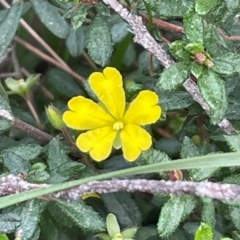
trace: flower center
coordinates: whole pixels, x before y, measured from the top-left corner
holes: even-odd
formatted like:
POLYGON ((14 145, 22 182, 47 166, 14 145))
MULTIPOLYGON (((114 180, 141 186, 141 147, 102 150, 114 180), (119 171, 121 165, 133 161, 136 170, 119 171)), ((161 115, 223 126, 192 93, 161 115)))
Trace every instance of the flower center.
POLYGON ((117 130, 117 131, 122 129, 124 127, 124 123, 122 121, 118 121, 114 123, 113 126, 113 130, 117 130))

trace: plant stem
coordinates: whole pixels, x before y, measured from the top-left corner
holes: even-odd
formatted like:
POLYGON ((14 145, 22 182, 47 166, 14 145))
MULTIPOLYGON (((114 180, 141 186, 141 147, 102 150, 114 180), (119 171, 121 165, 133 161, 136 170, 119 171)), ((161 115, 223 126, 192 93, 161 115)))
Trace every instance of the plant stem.
POLYGON ((38 115, 31 101, 29 96, 25 96, 24 98, 34 118, 38 127, 41 129, 43 129, 43 125, 42 125, 38 115))
POLYGON ((49 134, 42 131, 38 129, 27 123, 26 123, 19 119, 15 118, 14 117, 13 124, 13 128, 21 132, 26 134, 28 136, 33 138, 34 139, 38 140, 42 143, 46 143, 50 141, 53 137, 54 136, 49 135, 49 134))

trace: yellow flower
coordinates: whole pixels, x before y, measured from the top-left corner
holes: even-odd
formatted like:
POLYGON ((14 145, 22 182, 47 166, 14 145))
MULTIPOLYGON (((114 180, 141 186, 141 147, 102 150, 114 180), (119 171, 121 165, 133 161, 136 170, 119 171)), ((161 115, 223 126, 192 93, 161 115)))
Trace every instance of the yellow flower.
POLYGON ((103 70, 103 73, 97 72, 91 74, 89 78, 90 87, 99 99, 99 104, 82 96, 73 97, 68 103, 70 111, 66 111, 63 115, 63 120, 68 127, 78 130, 89 130, 79 135, 76 142, 79 149, 83 152, 89 152, 91 157, 97 161, 101 161, 105 159, 110 155, 112 148, 118 149, 122 147, 124 158, 129 161, 135 161, 142 151, 149 149, 152 143, 151 135, 145 130, 141 126, 153 123, 157 121, 161 114, 161 109, 158 105, 158 97, 156 93, 148 90, 141 91, 133 101, 126 107, 125 93, 123 87, 122 77, 118 70, 112 67, 108 67, 103 70))

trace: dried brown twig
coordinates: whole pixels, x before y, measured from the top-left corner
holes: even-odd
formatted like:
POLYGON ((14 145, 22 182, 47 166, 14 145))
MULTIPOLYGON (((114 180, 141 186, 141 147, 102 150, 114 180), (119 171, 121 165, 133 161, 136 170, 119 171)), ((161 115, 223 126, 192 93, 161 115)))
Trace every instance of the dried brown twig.
MULTIPOLYGON (((131 13, 118 2, 115 0, 103 0, 104 3, 109 6, 122 17, 125 21, 129 23, 134 35, 135 35, 133 41, 141 45, 147 50, 153 54, 161 63, 165 68, 168 68, 175 63, 171 58, 155 40, 148 31, 142 21, 142 18, 131 13)), ((197 85, 190 77, 183 84, 183 86, 191 95, 196 102, 198 102, 207 113, 208 115, 210 112, 210 107, 203 98, 197 85)), ((235 129, 229 121, 225 118, 217 125, 224 130, 227 134, 236 133, 235 129)))
MULTIPOLYGON (((200 197, 207 197, 215 199, 231 201, 240 201, 240 186, 233 184, 223 184, 204 181, 202 182, 175 181, 136 179, 133 180, 129 179, 119 180, 121 179, 113 179, 111 180, 99 181, 95 181, 87 183, 62 191, 61 191, 44 196, 44 199, 61 199, 71 201, 79 199, 83 195, 87 193, 92 193, 96 192, 100 194, 105 193, 115 192, 122 191, 133 192, 138 191, 150 193, 155 194, 171 194, 182 195, 187 194, 194 195, 200 197)), ((35 184, 29 183, 21 178, 22 177, 14 176, 13 174, 0 178, 0 196, 14 194, 25 191, 35 189, 48 187, 51 185, 43 184, 35 184)))

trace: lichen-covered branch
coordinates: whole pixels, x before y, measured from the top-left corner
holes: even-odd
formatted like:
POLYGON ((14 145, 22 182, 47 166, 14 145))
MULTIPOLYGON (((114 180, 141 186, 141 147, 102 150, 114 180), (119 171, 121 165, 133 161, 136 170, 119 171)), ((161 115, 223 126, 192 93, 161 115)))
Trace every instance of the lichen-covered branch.
MULTIPOLYGON (((56 198, 70 201, 79 199, 83 195, 87 193, 92 193, 96 192, 100 194, 105 193, 124 191, 131 192, 135 192, 137 191, 150 193, 155 194, 155 193, 162 194, 173 194, 180 195, 187 194, 194 195, 200 197, 207 197, 215 199, 231 201, 240 201, 240 186, 233 184, 223 184, 204 181, 202 182, 175 181, 136 179, 126 179, 122 180, 118 179, 112 179, 114 180, 95 181, 80 185, 76 187, 44 196, 45 199, 52 199, 56 198)), ((19 177, 15 176, 11 174, 0 179, 0 196, 10 195, 29 190, 34 189, 51 186, 46 184, 35 184, 29 183, 19 177)))
MULTIPOLYGON (((132 14, 125 8, 116 0, 103 0, 104 3, 109 6, 122 17, 125 21, 129 23, 134 35, 134 41, 139 44, 143 46, 144 48, 150 52, 160 61, 162 65, 166 68, 170 67, 175 62, 171 58, 155 40, 148 31, 142 21, 142 17, 138 16, 132 14)), ((192 96, 194 100, 198 102, 209 115, 210 109, 208 105, 203 98, 200 92, 198 87, 192 79, 188 78, 184 83, 183 86, 192 96)), ((236 131, 230 122, 225 118, 218 124, 227 134, 236 133, 236 131)))

